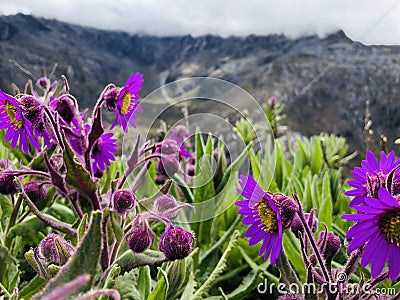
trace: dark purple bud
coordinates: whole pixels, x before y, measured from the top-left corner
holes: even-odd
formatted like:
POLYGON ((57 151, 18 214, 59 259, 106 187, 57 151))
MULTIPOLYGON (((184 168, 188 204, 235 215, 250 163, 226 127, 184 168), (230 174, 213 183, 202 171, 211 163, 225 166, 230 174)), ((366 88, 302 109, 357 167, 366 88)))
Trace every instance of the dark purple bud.
POLYGON ((77 105, 75 100, 68 94, 65 94, 53 100, 50 103, 54 110, 56 110, 59 114, 66 122, 70 123, 76 117, 77 111, 77 105))
POLYGON ((103 97, 106 108, 110 111, 115 111, 117 107, 117 103, 119 94, 121 90, 121 88, 116 87, 108 90, 103 94, 103 97))
POLYGON ((166 258, 171 261, 178 259, 182 259, 186 257, 191 253, 195 238, 193 233, 186 230, 182 228, 177 226, 169 225, 166 230, 160 238, 158 246, 159 250, 163 252, 166 258))
POLYGON ((301 296, 296 294, 288 294, 281 296, 277 299, 280 300, 303 300, 305 299, 301 296))
POLYGON ((39 244, 38 249, 38 256, 46 262, 46 264, 50 264, 54 263, 60 266, 65 263, 66 259, 73 254, 75 250, 74 247, 61 236, 57 234, 50 234, 42 240, 39 244), (56 239, 60 242, 60 246, 64 249, 61 249, 57 246, 56 239))
MULTIPOLYGON (((296 236, 296 237, 300 237, 299 236, 300 231, 303 235, 304 237, 304 228, 302 223, 298 215, 295 215, 292 221, 291 225, 291 229, 296 236)), ((312 220, 310 220, 311 213, 305 213, 304 215, 306 220, 309 225, 311 221, 311 226, 309 226, 312 232, 314 233, 317 231, 318 225, 318 219, 312 213, 312 220)))
POLYGON ((0 194, 6 195, 15 194, 18 190, 17 186, 14 182, 15 176, 13 172, 9 172, 5 171, 5 172, 0 173, 0 194))
POLYGON ((36 86, 41 89, 45 90, 49 89, 51 85, 50 80, 46 77, 43 77, 39 78, 36 82, 36 86))
POLYGON ((284 229, 289 228, 292 222, 292 221, 296 214, 296 209, 297 207, 294 201, 290 198, 283 194, 279 193, 271 193, 270 195, 280 213, 282 222, 282 225, 284 229))
POLYGON ((147 224, 144 224, 140 226, 136 226, 130 233, 127 238, 128 245, 131 250, 136 253, 141 253, 143 252, 154 244, 154 239, 155 241, 154 235, 150 229, 147 224))
MULTIPOLYGON (((339 237, 337 236, 332 232, 328 232, 326 238, 325 244, 325 248, 323 250, 323 255, 327 257, 332 257, 336 255, 339 251, 341 246, 341 242, 339 237)), ((325 238, 325 231, 322 231, 320 234, 317 242, 319 246, 323 245, 325 238)))
POLYGON ((136 203, 136 198, 134 194, 129 190, 118 190, 113 194, 112 203, 113 207, 118 213, 123 214, 133 209, 136 203))
POLYGON ((159 174, 157 175, 156 175, 155 179, 155 183, 159 185, 164 184, 166 179, 165 175, 159 174))
POLYGON ((179 163, 176 156, 174 155, 165 155, 167 156, 162 156, 159 161, 157 167, 157 171, 161 174, 170 177, 172 176, 179 171, 180 167, 179 163))
POLYGON ((178 215, 178 214, 177 210, 173 210, 175 209, 179 206, 175 199, 172 195, 165 195, 158 197, 155 201, 153 207, 153 211, 158 213, 162 213, 165 216, 170 219, 175 219, 178 215))
POLYGON ((45 199, 47 195, 47 193, 43 186, 43 183, 42 183, 38 181, 29 181, 31 182, 27 182, 24 186, 24 190, 26 194, 30 199, 31 201, 35 203, 41 201, 45 199))
POLYGON ((26 95, 22 97, 20 102, 22 109, 24 117, 29 120, 32 124, 34 128, 37 128, 42 120, 43 111, 43 107, 41 103, 35 98, 34 97, 29 95, 26 95))
POLYGON ((190 176, 194 176, 195 174, 195 165, 191 164, 188 164, 187 167, 187 175, 190 176))

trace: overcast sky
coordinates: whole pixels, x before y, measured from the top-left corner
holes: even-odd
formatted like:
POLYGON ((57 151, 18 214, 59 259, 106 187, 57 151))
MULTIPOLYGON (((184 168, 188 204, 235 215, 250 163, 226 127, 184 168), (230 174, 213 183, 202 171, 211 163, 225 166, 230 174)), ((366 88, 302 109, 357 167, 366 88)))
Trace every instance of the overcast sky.
POLYGON ((237 35, 283 33, 291 37, 316 33, 322 36, 327 33, 340 29, 344 30, 349 37, 367 44, 400 44, 400 0, 266 0, 124 0, 14 0, 10 1, 0 0, 0 14, 13 14, 20 12, 103 29, 121 30, 133 33, 137 32, 160 35, 192 34, 196 36, 204 34, 237 35))

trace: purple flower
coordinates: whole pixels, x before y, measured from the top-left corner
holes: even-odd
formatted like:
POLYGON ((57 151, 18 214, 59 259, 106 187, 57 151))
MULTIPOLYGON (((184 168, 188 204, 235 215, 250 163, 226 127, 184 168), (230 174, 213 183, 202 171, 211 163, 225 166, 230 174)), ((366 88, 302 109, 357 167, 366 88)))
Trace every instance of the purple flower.
POLYGON ((27 118, 23 109, 17 100, 9 95, 0 90, 0 129, 7 129, 5 136, 5 141, 7 142, 11 141, 11 147, 14 148, 19 140, 19 149, 27 154, 29 152, 28 141, 30 141, 33 146, 39 150, 41 148, 36 136, 32 134, 33 130, 33 126, 31 122, 27 118))
POLYGON ((65 259, 67 259, 74 253, 75 249, 74 247, 61 236, 57 234, 50 234, 44 238, 39 244, 37 248, 38 250, 38 256, 42 259, 48 264, 54 263, 60 266, 65 263, 65 259), (59 242, 66 252, 61 252, 56 243, 57 238, 59 242))
POLYGON ((358 213, 345 215, 341 217, 358 223, 350 228, 345 237, 351 239, 347 252, 351 252, 365 245, 366 245, 362 256, 361 267, 366 267, 371 261, 371 275, 375 278, 381 273, 388 259, 389 276, 392 280, 396 279, 400 272, 400 205, 392 195, 385 188, 380 188, 378 192, 378 199, 368 197, 364 198, 364 205, 354 206, 358 213))
POLYGON ((272 198, 265 192, 264 192, 251 175, 245 176, 241 174, 239 182, 243 190, 238 190, 238 192, 248 200, 236 201, 236 205, 240 207, 238 213, 246 217, 241 221, 245 225, 251 225, 244 236, 250 237, 249 245, 252 246, 263 240, 259 255, 263 255, 265 252, 264 259, 265 261, 271 255, 270 261, 274 265, 279 256, 282 248, 282 223, 280 214, 272 198))
POLYGON ((382 150, 379 164, 372 151, 367 151, 366 156, 366 160, 362 160, 362 167, 355 167, 352 174, 355 179, 348 181, 349 185, 355 189, 346 192, 345 195, 356 197, 350 203, 350 207, 365 203, 364 197, 376 198, 379 190, 382 187, 389 189, 394 196, 400 193, 400 172, 397 168, 400 164, 400 160, 395 160, 395 154, 392 150, 387 156, 382 150), (392 172, 394 172, 392 181, 388 184, 391 186, 387 186, 387 179, 392 172))
POLYGON ((178 125, 174 127, 173 127, 171 131, 170 137, 176 141, 178 145, 179 144, 183 144, 184 140, 189 137, 189 132, 185 125, 178 125))
POLYGON ((109 132, 111 133, 106 133, 102 134, 100 138, 96 142, 93 147, 91 152, 92 166, 93 173, 95 173, 97 169, 104 171, 105 167, 111 165, 111 161, 115 161, 114 153, 118 152, 117 145, 117 139, 113 139, 113 133, 109 132))
POLYGON ((131 124, 134 128, 136 126, 133 119, 137 119, 136 111, 141 112, 142 110, 138 103, 139 99, 140 99, 138 94, 143 83, 143 75, 139 73, 132 73, 128 79, 126 83, 122 89, 116 88, 111 89, 104 94, 104 98, 107 109, 116 113, 116 118, 112 125, 110 129, 112 129, 118 124, 120 124, 124 131, 127 132, 128 124, 131 124))

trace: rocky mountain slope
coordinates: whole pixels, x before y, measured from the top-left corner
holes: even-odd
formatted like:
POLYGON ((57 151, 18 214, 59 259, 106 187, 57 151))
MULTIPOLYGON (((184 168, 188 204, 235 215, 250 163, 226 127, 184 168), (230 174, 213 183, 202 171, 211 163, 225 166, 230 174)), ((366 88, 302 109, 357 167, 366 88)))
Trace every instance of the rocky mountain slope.
POLYGON ((296 39, 290 39, 282 35, 235 37, 224 38, 210 35, 198 37, 187 36, 159 37, 98 30, 30 16, 19 14, 14 16, 0 16, 0 88, 9 92, 11 82, 21 85, 26 82, 27 76, 16 67, 16 62, 31 72, 34 77, 41 77, 44 69, 48 72, 57 64, 55 75, 66 74, 70 81, 71 88, 83 107, 91 107, 104 86, 110 82, 122 85, 132 71, 141 71, 145 76, 144 95, 166 83, 193 76, 209 76, 224 79, 242 87, 262 103, 272 95, 287 103, 286 112, 289 127, 307 135, 324 131, 346 136, 357 150, 362 144, 362 135, 366 98, 372 102, 370 108, 375 132, 387 134, 390 142, 400 135, 400 46, 366 46, 350 40, 341 30, 324 38, 309 36, 296 39))

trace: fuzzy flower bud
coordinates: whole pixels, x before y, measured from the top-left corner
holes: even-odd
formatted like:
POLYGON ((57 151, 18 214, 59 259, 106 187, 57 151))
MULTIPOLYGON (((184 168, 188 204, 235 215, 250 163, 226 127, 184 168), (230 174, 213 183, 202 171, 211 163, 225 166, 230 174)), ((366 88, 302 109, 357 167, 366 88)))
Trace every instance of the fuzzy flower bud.
MULTIPOLYGON (((326 257, 332 257, 336 255, 339 251, 341 246, 341 242, 339 237, 337 236, 332 232, 328 232, 326 238, 326 244, 323 253, 326 257)), ((318 245, 322 246, 323 243, 325 239, 325 231, 322 231, 319 236, 317 243, 318 245)))
POLYGON ((193 176, 195 175, 195 165, 191 164, 188 164, 187 167, 187 175, 192 177, 193 176))
POLYGON ((113 195, 112 201, 113 207, 118 213, 123 214, 130 211, 135 205, 136 203, 136 198, 134 194, 129 190, 117 190, 113 195))
POLYGON ((14 182, 15 176, 12 172, 8 172, 6 171, 1 173, 0 174, 0 194, 7 195, 12 194, 14 194, 19 190, 14 182))
POLYGON ((143 252, 154 244, 154 239, 155 241, 154 235, 150 229, 147 225, 148 224, 144 224, 141 226, 136 226, 136 228, 131 231, 127 238, 128 245, 131 250, 136 253, 141 253, 143 252))
POLYGON ((77 111, 77 105, 75 100, 68 94, 65 94, 55 99, 52 99, 50 102, 51 107, 59 113, 59 114, 65 121, 70 123, 76 117, 77 111))
POLYGON ((43 188, 43 184, 37 181, 29 181, 31 182, 27 182, 24 186, 24 190, 27 195, 30 199, 31 201, 35 203, 43 200, 46 198, 47 194, 46 190, 43 188))
POLYGON ((177 211, 173 211, 174 208, 178 207, 178 204, 175 199, 172 195, 162 195, 156 199, 153 205, 153 211, 157 213, 161 213, 165 216, 170 219, 174 219, 178 216, 178 212, 177 211))
POLYGON ((270 195, 280 213, 282 222, 282 226, 284 229, 289 228, 296 214, 296 205, 292 199, 283 194, 279 193, 274 193, 270 195))
POLYGON ((115 87, 114 88, 108 89, 103 95, 104 102, 106 107, 109 111, 115 111, 117 107, 116 108, 119 92, 120 94, 121 88, 115 87))
POLYGON ((50 89, 51 85, 50 80, 46 77, 41 77, 36 81, 35 85, 39 88, 45 90, 50 89))
POLYGON ((37 128, 42 120, 42 115, 43 109, 42 105, 37 99, 32 96, 28 95, 26 95, 21 98, 21 102, 20 103, 22 108, 23 114, 27 120, 29 120, 32 124, 34 128, 37 128))
POLYGON ((48 264, 54 263, 60 266, 64 264, 67 260, 73 253, 75 251, 74 247, 61 236, 57 234, 50 234, 42 240, 39 244, 38 249, 37 247, 38 256, 42 259, 48 264), (59 245, 57 245, 56 238, 59 242, 59 245))
MULTIPOLYGON (((300 232, 304 235, 304 228, 299 216, 297 215, 295 215, 290 226, 293 233, 298 237, 300 232)), ((313 233, 315 233, 318 227, 318 219, 313 215, 315 214, 305 213, 304 215, 306 220, 309 225, 310 223, 310 218, 312 214, 312 219, 310 228, 313 233)))
POLYGON ((176 156, 174 155, 167 155, 162 157, 158 163, 157 168, 157 170, 160 174, 169 176, 170 177, 172 176, 179 171, 180 167, 179 163, 176 156))
POLYGON ((195 238, 193 233, 186 230, 182 228, 177 226, 169 225, 166 230, 160 238, 158 246, 159 250, 163 252, 166 258, 171 261, 178 259, 182 259, 186 257, 191 253, 195 238))

